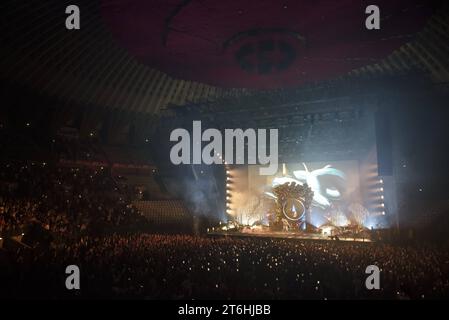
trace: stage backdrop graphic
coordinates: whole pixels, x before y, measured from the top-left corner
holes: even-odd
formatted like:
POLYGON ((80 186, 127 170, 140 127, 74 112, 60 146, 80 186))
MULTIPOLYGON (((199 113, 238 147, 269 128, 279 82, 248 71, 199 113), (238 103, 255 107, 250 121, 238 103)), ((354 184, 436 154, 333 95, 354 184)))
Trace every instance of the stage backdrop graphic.
POLYGON ((359 161, 337 161, 335 162, 321 162, 280 164, 278 174, 271 176, 263 176, 259 174, 259 166, 255 165, 239 168, 234 171, 234 186, 232 196, 233 215, 242 224, 249 225, 259 222, 263 224, 268 224, 268 215, 272 209, 275 199, 271 189, 277 185, 293 182, 300 184, 307 183, 314 193, 313 201, 307 222, 316 227, 321 227, 325 225, 344 226, 353 223, 363 225, 370 215, 364 205, 360 188, 359 161))

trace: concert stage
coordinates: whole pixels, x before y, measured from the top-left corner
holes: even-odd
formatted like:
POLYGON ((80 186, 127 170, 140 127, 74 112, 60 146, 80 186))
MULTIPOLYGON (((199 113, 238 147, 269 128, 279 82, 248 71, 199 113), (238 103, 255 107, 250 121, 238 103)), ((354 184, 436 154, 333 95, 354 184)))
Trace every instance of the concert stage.
POLYGON ((337 242, 335 241, 352 242, 360 242, 369 243, 374 242, 368 238, 358 238, 339 236, 337 240, 327 235, 317 234, 311 233, 289 232, 278 232, 272 231, 268 232, 260 231, 243 232, 229 231, 213 231, 207 233, 208 236, 215 237, 240 237, 247 238, 251 237, 260 238, 283 239, 313 240, 320 241, 330 241, 337 242))

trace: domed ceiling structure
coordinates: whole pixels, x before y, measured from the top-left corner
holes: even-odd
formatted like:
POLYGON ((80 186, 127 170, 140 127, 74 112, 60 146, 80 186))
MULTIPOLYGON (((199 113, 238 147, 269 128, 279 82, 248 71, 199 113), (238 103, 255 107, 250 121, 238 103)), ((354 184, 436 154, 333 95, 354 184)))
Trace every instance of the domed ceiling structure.
POLYGON ((363 1, 315 1, 314 6, 308 5, 309 1, 277 1, 261 0, 257 1, 165 0, 76 0, 81 12, 81 30, 69 30, 65 28, 65 7, 74 3, 70 0, 3 0, 0 4, 2 31, 0 35, 0 82, 14 83, 60 99, 61 110, 73 103, 86 106, 93 114, 100 110, 118 109, 126 113, 157 115, 169 105, 184 105, 191 102, 208 101, 228 97, 238 97, 273 88, 292 87, 296 89, 340 83, 344 79, 356 83, 361 79, 418 74, 429 78, 434 84, 446 84, 449 80, 448 46, 449 4, 442 0, 422 0, 423 6, 416 0, 375 1, 381 8, 381 31, 365 31, 365 5, 373 2, 363 1), (331 41, 321 41, 322 50, 313 40, 312 34, 322 35, 325 31, 331 41), (371 51, 346 51, 345 45, 353 47, 369 46, 371 51), (352 29, 347 25, 346 31, 341 31, 340 22, 350 21, 358 27, 352 29), (351 14, 354 3, 359 3, 360 10, 351 14), (312 11, 302 14, 301 3, 312 11), (263 45, 266 38, 269 44, 258 46, 259 38, 263 45), (277 19, 280 10, 285 16, 277 19), (323 19, 323 23, 315 23, 316 19, 323 19))
POLYGON ((104 21, 120 45, 124 47, 141 62, 179 79, 195 81, 226 88, 243 88, 266 89, 299 86, 305 83, 329 79, 381 60, 412 38, 422 28, 432 13, 432 7, 425 0, 377 0, 376 5, 381 9, 381 30, 368 30, 365 26, 367 1, 355 0, 313 0, 251 0, 246 1, 236 0, 221 1, 205 0, 102 0, 101 13, 104 21))

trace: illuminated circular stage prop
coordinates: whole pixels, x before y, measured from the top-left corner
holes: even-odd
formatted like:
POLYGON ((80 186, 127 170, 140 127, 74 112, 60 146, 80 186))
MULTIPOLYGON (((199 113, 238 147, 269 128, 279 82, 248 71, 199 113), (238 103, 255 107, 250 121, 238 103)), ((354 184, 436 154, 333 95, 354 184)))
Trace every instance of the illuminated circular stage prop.
POLYGON ((279 228, 283 223, 288 224, 290 229, 297 229, 301 225, 305 226, 307 209, 309 209, 313 198, 313 192, 307 184, 285 183, 286 184, 279 185, 273 188, 273 192, 276 197, 276 212, 275 219, 270 223, 270 227, 274 230, 279 228))
POLYGON ((297 221, 302 220, 304 216, 306 211, 305 207, 302 201, 292 198, 288 198, 285 202, 283 206, 283 213, 286 218, 291 221, 297 221))

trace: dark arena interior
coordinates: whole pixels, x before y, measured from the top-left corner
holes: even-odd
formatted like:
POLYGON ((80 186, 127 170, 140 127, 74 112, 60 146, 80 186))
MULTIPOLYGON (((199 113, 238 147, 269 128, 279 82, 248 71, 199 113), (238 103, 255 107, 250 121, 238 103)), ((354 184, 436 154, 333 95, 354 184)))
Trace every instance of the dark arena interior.
POLYGON ((449 298, 449 4, 444 1, 412 0, 342 1, 314 0, 163 0, 4 0, 0 2, 1 27, 0 76, 0 299, 278 300, 440 300, 449 298))

